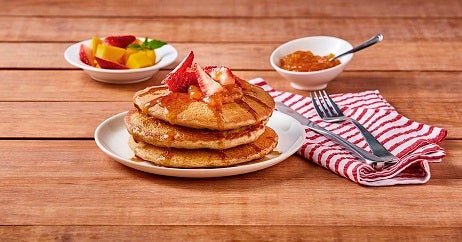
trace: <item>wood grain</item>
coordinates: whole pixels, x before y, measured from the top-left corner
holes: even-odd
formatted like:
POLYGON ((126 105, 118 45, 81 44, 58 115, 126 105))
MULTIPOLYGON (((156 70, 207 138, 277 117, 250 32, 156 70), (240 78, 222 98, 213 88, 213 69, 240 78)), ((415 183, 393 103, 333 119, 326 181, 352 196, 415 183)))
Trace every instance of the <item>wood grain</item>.
MULTIPOLYGON (((0 220, 4 225, 164 225, 255 225, 300 224, 318 226, 366 226, 379 223, 384 226, 425 226, 446 227, 450 225, 462 227, 462 213, 458 207, 462 194, 460 169, 462 165, 455 159, 445 159, 446 166, 451 166, 459 172, 450 177, 439 177, 435 175, 427 185, 410 188, 403 186, 384 188, 369 188, 356 185, 321 168, 295 157, 269 169, 236 177, 204 179, 182 179, 158 176, 136 171, 118 164, 97 149, 93 141, 0 141, 0 150, 9 151, 4 158, 7 162, 0 170, 0 183, 1 203, 8 205, 0 207, 0 214, 5 215, 0 220), (20 163, 9 160, 24 152, 28 152, 30 158, 20 163), (348 196, 338 190, 339 185, 348 189, 348 196), (404 208, 408 217, 401 214, 404 208), (278 214, 269 220, 270 214, 278 214), (394 203, 384 202, 387 198, 394 203), (434 205, 445 203, 444 207, 434 205), (18 195, 25 199, 17 200, 18 195), (42 157, 48 157, 45 163, 42 157)), ((460 141, 447 141, 449 146, 461 146, 460 141)), ((441 168, 442 164, 431 164, 434 169, 441 168)), ((461 151, 453 151, 460 155, 461 151)))
MULTIPOLYGON (((116 114, 127 111, 134 107, 130 101, 124 102, 79 102, 78 105, 74 102, 21 102, 17 103, 5 102, 0 102, 0 115, 8 118, 4 120, 0 129, 0 137, 5 138, 91 138, 97 126, 106 119, 116 114)), ((434 104, 429 106, 424 103, 420 104, 410 103, 407 101, 393 101, 392 105, 396 106, 401 114, 411 118, 416 121, 437 126, 451 130, 448 135, 448 138, 458 138, 462 137, 462 128, 459 121, 453 118, 452 110, 447 109, 448 104, 442 103, 434 104)))
POLYGON ((132 102, 104 102, 100 103, 92 102, 23 102, 14 103, 6 102, 0 104, 0 116, 11 116, 2 125, 0 129, 2 137, 13 138, 92 138, 95 130, 98 125, 106 119, 116 114, 127 111, 133 107, 132 102))
POLYGON ((0 41, 15 42, 75 42, 88 39, 95 35, 103 36, 121 34, 131 34, 142 37, 146 36, 163 40, 169 42, 185 42, 190 43, 205 42, 210 43, 223 42, 232 43, 236 46, 241 43, 285 42, 292 39, 308 36, 325 35, 334 36, 345 39, 354 44, 358 44, 380 32, 384 34, 386 40, 405 42, 424 41, 458 41, 462 36, 461 31, 450 31, 454 29, 461 29, 462 23, 458 18, 385 18, 352 18, 347 21, 341 18, 198 18, 148 18, 150 19, 135 17, 126 18, 74 17, 55 17, 51 18, 33 17, 20 17, 0 16, 0 41))
POLYGON ((268 226, 246 225, 204 225, 200 226, 190 225, 148 225, 126 226, 75 226, 12 226, 0 227, 0 236, 7 241, 17 241, 17 238, 27 238, 27 240, 62 241, 74 241, 90 240, 105 241, 124 240, 151 241, 155 240, 170 241, 184 240, 195 241, 211 240, 218 241, 292 241, 309 240, 314 238, 318 241, 348 241, 360 238, 370 241, 386 240, 395 241, 401 240, 414 241, 456 241, 462 237, 460 228, 413 226, 377 226, 373 227, 349 226, 312 226, 296 225, 285 227, 278 225, 268 226))
MULTIPOLYGON (((113 85, 100 83, 89 78, 81 71, 52 71, 53 75, 44 75, 42 71, 8 71, 4 76, 3 87, 0 91, 0 96, 4 102, 0 102, 0 115, 10 117, 5 119, 0 129, 0 137, 55 138, 65 137, 80 138, 91 138, 95 129, 100 122, 113 115, 128 110, 132 107, 131 100, 133 95, 136 91, 151 85, 158 85, 167 71, 163 71, 148 82, 134 85, 113 85), (53 119, 53 126, 48 122, 53 119), (89 121, 81 123, 81 119, 89 121), (101 92, 102 87, 105 91, 101 92)), ((449 129, 448 138, 462 138, 462 128, 458 119, 454 119, 452 110, 447 107, 462 101, 462 96, 453 90, 462 90, 462 83, 455 80, 460 79, 461 74, 456 72, 443 73, 399 72, 395 73, 383 72, 372 73, 354 72, 346 72, 344 76, 340 77, 329 85, 329 92, 333 93, 344 92, 358 92, 368 90, 379 90, 382 94, 400 113, 417 121, 449 129), (434 95, 435 88, 446 94, 442 96, 434 95), (413 96, 414 102, 409 102, 409 96, 413 96), (402 91, 396 92, 398 86, 402 91), (427 88, 421 90, 422 85, 427 88)), ((244 78, 263 77, 274 88, 299 94, 309 96, 308 92, 292 89, 275 72, 257 72, 237 71, 236 74, 244 78)))
POLYGON ((363 0, 325 0, 263 1, 225 0, 113 1, 109 0, 51 1, 24 0, 20 1, 2 1, 0 12, 0 115, 0 205, 0 241, 303 241, 462 241, 462 161, 462 118, 459 108, 462 101, 462 31, 462 2, 457 0, 440 1, 422 0, 399 1, 363 0), (225 65, 231 67, 236 75, 246 79, 262 77, 274 88, 307 96, 308 92, 294 89, 274 71, 269 62, 270 53, 282 43, 300 37, 316 35, 328 35, 340 37, 355 45, 380 32, 386 37, 382 43, 356 54, 343 73, 328 85, 329 93, 341 93, 377 90, 403 115, 416 121, 447 128, 448 136, 441 144, 447 154, 441 162, 430 164, 431 178, 426 184, 383 187, 367 187, 358 185, 296 155, 268 169, 232 177, 193 179, 166 177, 138 171, 117 163, 98 148, 93 137, 96 126, 109 117, 132 108, 131 98, 136 91, 160 82, 190 50, 194 50, 197 62, 203 65, 225 65), (179 51, 178 61, 161 70, 146 82, 130 85, 114 85, 97 82, 64 60, 63 53, 71 44, 93 37, 128 33, 166 40, 179 51))
MULTIPOLYGON (((461 71, 462 55, 462 43, 458 41, 453 41, 433 43, 429 42, 413 42, 409 43, 384 41, 368 50, 356 53, 344 71, 461 71), (388 53, 393 50, 393 57, 388 53), (453 56, 447 53, 455 53, 453 56)), ((225 65, 231 67, 235 70, 273 70, 269 60, 271 53, 283 42, 275 44, 251 44, 209 43, 205 44, 201 43, 171 43, 180 53, 176 64, 192 50, 195 52, 197 62, 206 65, 212 64, 217 65, 225 65), (223 55, 224 51, 228 54, 223 55)), ((78 69, 66 62, 63 56, 64 52, 71 44, 51 43, 0 43, 0 52, 6 53, 0 57, 0 69, 78 69)), ((174 64, 164 69, 173 69, 174 64)))
POLYGON ((14 1, 6 1, 0 11, 0 15, 19 16, 50 16, 113 17, 127 17, 140 16, 152 18, 153 17, 228 17, 315 17, 328 18, 347 17, 351 18, 358 17, 458 17, 462 11, 461 1, 453 0, 447 0, 444 5, 436 1, 416 0, 403 2, 398 0, 387 1, 375 0, 358 0, 353 3, 346 0, 312 0, 307 3, 305 0, 292 0, 289 5, 284 0, 261 1, 254 1, 250 3, 244 0, 229 1, 225 0, 204 0, 194 1, 194 4, 186 4, 181 0, 171 0, 157 4, 147 0, 138 0, 136 4, 128 0, 119 0, 116 5, 112 0, 100 0, 96 2, 90 0, 76 1, 59 1, 52 4, 43 1, 25 0, 20 2, 14 1))
MULTIPOLYGON (((165 78, 169 70, 163 70, 157 73, 148 81, 136 84, 126 85, 115 85, 98 82, 92 79, 81 70, 5 70, 0 72, 1 87, 0 92, 0 101, 94 101, 109 101, 123 102, 130 101, 135 91, 154 85, 160 85, 161 80, 165 78)), ((462 79, 462 72, 425 72, 417 71, 401 72, 397 71, 391 72, 378 72, 346 71, 328 85, 329 91, 333 93, 358 92, 368 90, 378 90, 391 102, 405 102, 416 90, 420 93, 414 96, 423 106, 428 102, 431 103, 462 102, 462 97, 456 90, 462 90, 462 83, 458 80, 462 79), (434 95, 434 90, 438 90, 445 95, 434 95), (400 86, 400 92, 394 91, 400 86)), ((233 73, 247 80, 259 77, 263 78, 273 87, 278 90, 292 92, 308 96, 309 92, 295 89, 287 85, 287 81, 274 71, 247 71, 235 70, 233 73)))

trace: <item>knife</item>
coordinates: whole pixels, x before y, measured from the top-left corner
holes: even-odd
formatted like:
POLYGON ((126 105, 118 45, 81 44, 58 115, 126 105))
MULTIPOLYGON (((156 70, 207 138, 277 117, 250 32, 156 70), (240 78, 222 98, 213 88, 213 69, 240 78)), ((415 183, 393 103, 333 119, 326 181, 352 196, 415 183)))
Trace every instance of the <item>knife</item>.
POLYGON ((294 110, 281 102, 276 102, 276 106, 277 110, 294 118, 303 125, 320 134, 341 145, 352 152, 358 158, 365 163, 377 169, 381 169, 390 164, 398 162, 397 160, 392 158, 388 156, 380 157, 368 152, 361 148, 346 140, 340 136, 330 131, 329 131, 318 125, 294 110))

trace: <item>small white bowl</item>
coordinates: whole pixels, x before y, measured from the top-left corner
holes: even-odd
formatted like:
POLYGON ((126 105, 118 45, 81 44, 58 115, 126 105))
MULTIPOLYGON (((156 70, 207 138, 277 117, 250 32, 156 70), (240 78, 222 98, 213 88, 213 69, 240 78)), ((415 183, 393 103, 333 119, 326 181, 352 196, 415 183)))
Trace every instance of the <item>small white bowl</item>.
MULTIPOLYGON (((64 53, 65 59, 72 65, 81 68, 93 79, 101 82, 119 84, 126 84, 142 82, 151 78, 160 69, 169 65, 177 59, 178 53, 174 47, 168 44, 161 47, 155 50, 156 56, 156 64, 148 67, 136 69, 132 69, 118 70, 97 68, 88 65, 82 62, 79 57, 79 53, 80 45, 83 44, 90 46, 91 40, 86 40, 74 44, 68 47, 64 53)), ((145 38, 137 38, 141 40, 145 38)))
POLYGON ((305 51, 310 51, 315 55, 325 56, 331 53, 337 55, 349 50, 353 48, 351 44, 345 40, 334 37, 326 36, 315 36, 311 37, 306 37, 293 40, 285 43, 275 49, 272 53, 270 58, 270 62, 274 69, 283 77, 288 80, 293 88, 304 90, 320 90, 326 88, 328 82, 332 80, 340 74, 348 63, 352 58, 353 54, 346 55, 339 58, 341 64, 327 69, 317 71, 303 72, 290 71, 283 69, 279 66, 281 58, 298 50, 305 51))

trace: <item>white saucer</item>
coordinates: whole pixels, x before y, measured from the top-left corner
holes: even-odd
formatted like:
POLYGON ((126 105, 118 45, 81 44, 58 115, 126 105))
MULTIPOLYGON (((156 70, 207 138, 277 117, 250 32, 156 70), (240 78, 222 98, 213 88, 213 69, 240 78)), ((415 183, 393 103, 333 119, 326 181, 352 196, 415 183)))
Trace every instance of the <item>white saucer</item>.
POLYGON ((229 176, 253 172, 273 166, 286 159, 297 151, 303 143, 306 135, 305 129, 298 121, 287 115, 274 111, 267 125, 276 131, 279 137, 278 144, 275 150, 281 153, 276 157, 258 162, 251 162, 231 167, 217 168, 197 168, 191 169, 163 167, 154 165, 152 163, 144 161, 133 161, 134 154, 128 145, 129 134, 126 129, 123 119, 127 112, 120 113, 111 117, 100 124, 95 131, 95 141, 99 148, 105 153, 120 163, 129 167, 142 171, 155 174, 168 176, 200 178, 229 176))

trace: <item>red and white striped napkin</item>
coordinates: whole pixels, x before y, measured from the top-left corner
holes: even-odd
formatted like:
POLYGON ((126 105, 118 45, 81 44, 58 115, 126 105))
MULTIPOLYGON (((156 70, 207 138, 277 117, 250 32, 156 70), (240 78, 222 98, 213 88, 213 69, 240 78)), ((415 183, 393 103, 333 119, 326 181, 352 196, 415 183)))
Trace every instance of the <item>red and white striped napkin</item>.
MULTIPOLYGON (((303 157, 339 175, 359 184, 371 186, 386 186, 400 184, 419 184, 426 183, 430 178, 429 162, 440 162, 445 155, 444 151, 438 144, 443 141, 446 136, 447 131, 444 129, 416 122, 407 118, 400 114, 376 90, 357 93, 350 93, 330 95, 334 101, 341 109, 344 114, 355 119, 371 132, 383 146, 400 159, 398 163, 379 171, 362 162, 341 146, 307 128, 307 134, 304 144, 297 153, 303 157)), ((370 151, 369 146, 355 126, 347 122, 335 123, 326 123, 319 118, 312 104, 310 98, 288 92, 277 91, 270 86, 260 77, 249 81, 265 89, 275 100, 282 102, 321 126, 339 135, 365 150, 370 151)))

